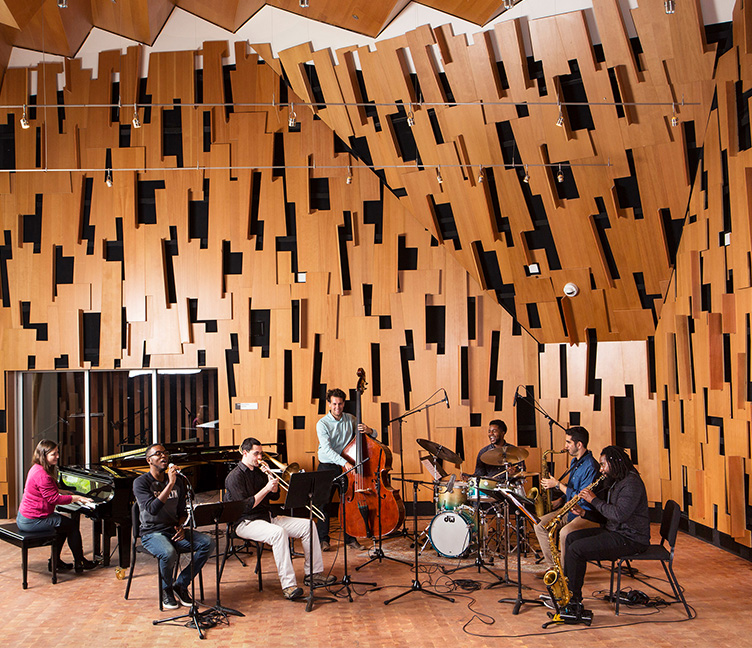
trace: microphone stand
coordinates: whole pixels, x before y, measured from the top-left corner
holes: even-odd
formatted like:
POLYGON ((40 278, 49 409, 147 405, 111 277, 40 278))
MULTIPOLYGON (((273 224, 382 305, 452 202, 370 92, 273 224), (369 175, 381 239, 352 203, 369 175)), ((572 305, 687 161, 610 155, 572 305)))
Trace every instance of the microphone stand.
MULTIPOLYGON (((402 430, 403 420, 409 416, 430 408, 443 402, 447 402, 448 407, 448 399, 445 398, 435 403, 430 403, 417 409, 407 411, 401 415, 390 420, 386 424, 387 427, 394 422, 398 422, 400 455, 400 470, 401 494, 403 502, 405 502, 405 484, 406 482, 404 470, 404 454, 402 430)), ((406 526, 407 515, 402 524, 401 536, 409 536, 406 526)))
MULTIPOLYGON (((381 479, 376 479, 377 510, 378 532, 377 546, 374 549, 373 555, 363 564, 354 569, 357 571, 366 566, 375 560, 378 560, 380 564, 384 559, 409 565, 407 561, 385 555, 382 548, 382 518, 381 511, 382 507, 381 490, 381 479)), ((383 457, 383 448, 380 448, 379 465, 380 467, 383 457)))
MULTIPOLYGON (((349 473, 363 465, 370 458, 366 458, 362 462, 343 472, 332 480, 336 483, 339 490, 341 511, 341 529, 343 536, 346 534, 346 513, 345 500, 348 487, 348 481, 346 477, 349 473)), ((376 586, 375 582, 364 582, 352 580, 348 572, 347 547, 346 541, 343 545, 343 576, 336 584, 342 586, 335 593, 335 595, 346 589, 349 602, 353 602, 350 586, 356 584, 361 585, 376 586)))
POLYGON ((192 603, 188 612, 184 614, 178 615, 164 619, 152 620, 153 625, 157 625, 185 618, 190 618, 185 627, 195 627, 199 634, 199 639, 206 639, 202 629, 216 626, 216 622, 201 616, 199 612, 195 597, 195 572, 194 549, 193 535, 194 529, 194 503, 193 498, 194 494, 193 489, 188 479, 182 473, 178 472, 178 475, 184 479, 186 486, 186 494, 188 502, 188 517, 187 521, 189 533, 190 557, 191 581, 191 593, 192 603))

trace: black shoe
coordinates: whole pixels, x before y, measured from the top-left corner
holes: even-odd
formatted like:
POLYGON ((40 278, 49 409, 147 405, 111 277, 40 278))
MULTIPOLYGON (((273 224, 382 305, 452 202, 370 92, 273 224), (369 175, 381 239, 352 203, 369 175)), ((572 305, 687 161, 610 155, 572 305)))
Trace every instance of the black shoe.
POLYGON ((185 607, 191 607, 193 604, 193 600, 190 595, 187 588, 182 586, 173 586, 173 593, 178 601, 185 607))
POLYGON ((328 552, 331 550, 331 546, 329 541, 327 540, 322 540, 320 543, 321 551, 324 552, 328 552))
POLYGON ((96 561, 92 561, 85 559, 80 560, 82 561, 76 561, 75 566, 75 573, 81 573, 85 570, 89 570, 94 568, 98 566, 98 563, 96 561))
POLYGON ((366 548, 360 544, 356 538, 351 538, 347 543, 347 547, 353 550, 358 551, 362 551, 366 548))
POLYGON ((162 591, 162 605, 163 609, 173 610, 180 608, 179 604, 173 594, 172 590, 166 589, 162 591))
MULTIPOLYGON (((73 569, 74 565, 70 563, 65 562, 58 558, 57 563, 57 572, 63 571, 67 571, 73 569)), ((52 572, 52 560, 48 558, 48 563, 47 568, 49 572, 52 572)))

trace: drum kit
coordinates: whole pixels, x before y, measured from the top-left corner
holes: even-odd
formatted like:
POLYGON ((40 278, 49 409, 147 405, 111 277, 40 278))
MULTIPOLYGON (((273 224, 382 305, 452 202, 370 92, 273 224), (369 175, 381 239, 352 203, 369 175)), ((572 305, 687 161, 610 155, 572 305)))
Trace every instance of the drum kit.
POLYGON ((484 464, 498 467, 499 471, 490 477, 469 476, 463 481, 457 479, 456 475, 446 475, 438 461, 446 461, 459 466, 463 462, 459 455, 435 442, 425 439, 417 439, 417 443, 430 454, 422 461, 434 478, 434 492, 435 514, 423 533, 428 537, 421 551, 430 543, 440 556, 451 558, 463 558, 480 543, 480 550, 488 562, 493 562, 493 554, 504 555, 508 554, 509 518, 501 493, 505 491, 516 495, 519 499, 527 500, 524 485, 525 479, 538 473, 515 472, 516 465, 526 459, 529 453, 526 449, 510 445, 494 448, 479 457, 484 464))

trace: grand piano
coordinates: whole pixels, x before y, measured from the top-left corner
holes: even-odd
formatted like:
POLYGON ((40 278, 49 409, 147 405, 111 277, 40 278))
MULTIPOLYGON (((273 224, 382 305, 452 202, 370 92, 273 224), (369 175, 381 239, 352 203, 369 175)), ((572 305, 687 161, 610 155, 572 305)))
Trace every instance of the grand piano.
MULTIPOLYGON (((99 463, 86 466, 69 465, 59 467, 59 480, 61 488, 94 499, 94 505, 86 506, 71 503, 57 508, 70 513, 79 512, 92 520, 94 557, 108 567, 110 560, 110 539, 117 534, 119 567, 126 570, 130 564, 131 509, 134 498, 132 488, 135 477, 149 469, 145 457, 146 447, 114 455, 102 457, 99 463)), ((188 479, 197 494, 223 489, 226 476, 240 459, 240 454, 236 446, 207 447, 194 442, 164 444, 170 455, 171 462, 177 465, 188 479)))

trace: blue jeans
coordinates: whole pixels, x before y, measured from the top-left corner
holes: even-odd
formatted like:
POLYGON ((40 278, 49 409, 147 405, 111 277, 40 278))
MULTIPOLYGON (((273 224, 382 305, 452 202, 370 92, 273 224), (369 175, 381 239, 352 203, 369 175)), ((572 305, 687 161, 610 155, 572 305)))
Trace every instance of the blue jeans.
POLYGON ((74 515, 70 518, 54 512, 48 516, 41 518, 26 518, 21 513, 17 513, 16 524, 20 530, 26 532, 40 532, 56 530, 58 536, 57 547, 58 559, 63 545, 63 540, 67 539, 68 544, 75 562, 79 563, 84 559, 81 535, 79 529, 79 515, 74 515))
POLYGON ((159 560, 159 567, 162 579, 163 588, 168 590, 174 587, 186 588, 195 576, 200 572, 215 547, 211 536, 195 531, 193 533, 194 557, 194 574, 192 572, 190 563, 183 569, 173 584, 173 576, 179 553, 190 553, 190 530, 186 530, 184 540, 174 541, 170 538, 174 532, 170 533, 157 532, 143 535, 141 539, 143 547, 159 560))

